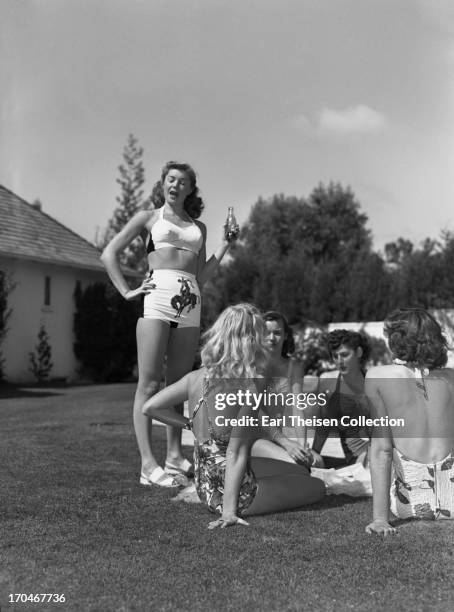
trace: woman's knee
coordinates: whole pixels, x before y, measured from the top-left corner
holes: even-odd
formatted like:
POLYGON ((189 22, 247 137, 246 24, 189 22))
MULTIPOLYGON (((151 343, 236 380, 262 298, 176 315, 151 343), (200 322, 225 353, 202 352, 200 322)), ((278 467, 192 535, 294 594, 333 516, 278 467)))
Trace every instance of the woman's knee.
POLYGON ((308 492, 313 502, 320 500, 325 496, 326 492, 326 488, 325 484, 321 479, 314 477, 309 477, 306 481, 304 489, 308 492))
POLYGON ((160 390, 160 380, 154 379, 139 379, 136 393, 146 398, 150 398, 160 390))

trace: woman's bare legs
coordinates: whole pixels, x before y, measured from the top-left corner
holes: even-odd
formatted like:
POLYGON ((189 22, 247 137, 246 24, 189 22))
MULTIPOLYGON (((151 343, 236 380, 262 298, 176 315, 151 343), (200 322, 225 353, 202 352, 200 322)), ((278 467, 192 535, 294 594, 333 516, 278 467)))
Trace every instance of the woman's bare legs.
POLYGON ((158 465, 151 449, 151 432, 152 420, 141 413, 144 402, 158 391, 162 375, 163 364, 169 337, 169 324, 159 319, 149 319, 139 318, 136 331, 137 337, 138 371, 138 383, 135 395, 133 414, 134 427, 142 463, 142 472, 148 476, 158 465))
POLYGON ((253 502, 244 514, 249 515, 270 513, 292 509, 311 504, 321 500, 324 496, 326 491, 324 483, 319 479, 311 477, 307 469, 303 466, 293 463, 264 458, 251 458, 251 465, 258 482, 258 490, 253 502))
MULTIPOLYGON (((168 343, 167 358, 166 383, 168 385, 178 380, 191 371, 194 363, 194 359, 198 344, 200 332, 198 327, 179 328, 171 329, 168 343)), ((182 454, 181 441, 181 428, 167 426, 167 461, 174 465, 179 465, 184 458, 182 454)), ((181 404, 174 407, 181 413, 183 413, 184 406, 181 404)))

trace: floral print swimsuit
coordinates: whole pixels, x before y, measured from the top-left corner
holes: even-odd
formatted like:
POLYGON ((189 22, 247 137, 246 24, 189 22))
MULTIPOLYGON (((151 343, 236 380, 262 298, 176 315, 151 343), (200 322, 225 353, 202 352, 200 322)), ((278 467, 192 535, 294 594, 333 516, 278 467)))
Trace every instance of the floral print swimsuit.
POLYGON ((391 488, 391 510, 397 517, 402 518, 436 519, 441 518, 454 519, 454 452, 450 453, 445 459, 431 464, 423 464, 407 458, 394 447, 393 452, 393 480, 391 488))
MULTIPOLYGON (((207 393, 208 382, 204 379, 202 396, 196 405, 190 423, 191 430, 193 421, 202 405, 205 405, 208 424, 209 437, 203 441, 194 440, 194 464, 195 484, 198 496, 202 502, 207 505, 210 511, 222 513, 226 463, 226 453, 230 438, 230 432, 219 434, 215 432, 212 421, 210 419, 205 397, 207 393)), ((254 499, 258 488, 255 476, 248 464, 242 481, 239 493, 237 511, 239 515, 249 507, 254 499)))

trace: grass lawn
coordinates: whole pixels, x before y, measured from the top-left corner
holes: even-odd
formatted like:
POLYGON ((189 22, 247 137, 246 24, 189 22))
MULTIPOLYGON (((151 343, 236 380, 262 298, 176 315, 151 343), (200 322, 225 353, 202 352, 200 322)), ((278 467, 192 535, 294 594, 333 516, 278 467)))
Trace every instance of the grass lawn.
MULTIPOLYGON (((132 384, 66 388, 30 389, 14 392, 4 388, 0 400, 0 464, 1 476, 0 541, 0 609, 4 610, 158 611, 162 610, 331 611, 355 610, 446 611, 454 609, 453 581, 454 521, 402 523, 398 536, 383 541, 363 533, 371 512, 371 500, 331 496, 320 504, 293 512, 250 518, 250 526, 208 531, 207 526, 213 516, 201 506, 169 502, 174 493, 156 487, 148 488, 139 486, 139 460, 131 423, 132 384), (66 603, 8 603, 10 593, 65 593, 66 603)), ((158 458, 163 461, 165 450, 165 428, 154 427, 154 440, 158 458)))

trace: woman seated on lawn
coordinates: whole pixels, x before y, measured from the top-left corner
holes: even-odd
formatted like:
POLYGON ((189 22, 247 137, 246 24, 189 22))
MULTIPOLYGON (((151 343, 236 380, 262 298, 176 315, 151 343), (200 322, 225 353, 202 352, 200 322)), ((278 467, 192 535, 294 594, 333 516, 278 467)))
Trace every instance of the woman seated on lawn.
POLYGON ((338 329, 328 334, 328 347, 333 361, 339 368, 320 375, 318 392, 325 395, 326 403, 319 406, 318 414, 320 418, 336 419, 337 427, 328 427, 322 426, 316 428, 312 448, 314 452, 315 464, 318 467, 336 468, 352 464, 360 461, 366 464, 370 442, 369 432, 365 428, 348 423, 362 416, 368 416, 368 403, 365 394, 365 371, 364 367, 369 355, 370 349, 367 339, 361 334, 352 330, 338 329), (323 446, 331 431, 335 431, 339 436, 345 458, 324 457, 320 456, 323 446))
POLYGON ((385 321, 384 332, 388 339, 389 348, 395 359, 393 365, 373 367, 368 372, 366 378, 366 392, 373 406, 375 417, 387 417, 396 421, 374 428, 371 446, 371 466, 373 490, 373 522, 366 527, 366 532, 387 535, 396 531, 389 523, 389 509, 400 519, 419 518, 423 519, 454 518, 454 370, 445 367, 447 360, 447 345, 439 324, 427 311, 420 309, 400 309, 391 313, 385 321))
POLYGON ((258 421, 256 403, 250 394, 264 391, 264 374, 269 357, 265 342, 265 325, 259 311, 251 304, 239 304, 225 309, 205 336, 205 344, 201 354, 203 367, 199 370, 188 374, 179 381, 157 393, 144 404, 144 414, 169 424, 192 429, 195 437, 194 450, 195 482, 198 495, 211 511, 221 513, 221 518, 210 523, 209 528, 224 527, 236 524, 247 524, 240 516, 268 513, 295 508, 318 501, 325 495, 325 487, 322 481, 310 477, 306 468, 299 465, 266 458, 251 458, 250 450, 259 429, 253 419, 258 421), (190 420, 178 414, 172 405, 189 400, 190 420))
MULTIPOLYGON (((276 406, 264 408, 265 413, 272 418, 284 417, 287 426, 288 414, 295 414, 294 404, 296 400, 290 401, 292 396, 296 399, 301 392, 304 374, 301 362, 292 357, 295 347, 293 332, 285 316, 277 311, 269 311, 263 315, 266 328, 265 340, 269 351, 269 359, 266 371, 267 387, 268 391, 276 394, 276 406)), ((252 457, 266 457, 303 465, 309 468, 313 461, 312 454, 305 447, 306 433, 306 428, 300 427, 294 430, 297 439, 292 439, 285 434, 282 427, 263 427, 261 432, 263 437, 255 442, 252 448, 252 457)), ((304 414, 298 410, 300 415, 304 414)))

